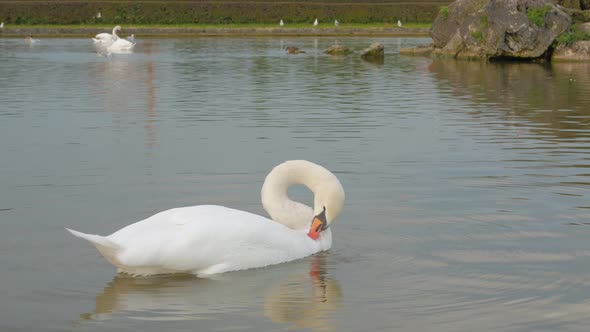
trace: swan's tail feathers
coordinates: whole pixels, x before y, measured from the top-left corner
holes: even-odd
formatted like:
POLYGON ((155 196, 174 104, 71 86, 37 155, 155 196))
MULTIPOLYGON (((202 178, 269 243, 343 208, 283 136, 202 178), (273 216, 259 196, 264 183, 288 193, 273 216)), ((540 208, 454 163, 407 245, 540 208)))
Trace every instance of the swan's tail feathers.
POLYGON ((97 235, 87 234, 66 228, 71 234, 75 236, 86 240, 92 243, 96 248, 104 257, 107 261, 115 266, 120 266, 120 264, 116 257, 121 248, 122 247, 107 238, 103 236, 97 235))

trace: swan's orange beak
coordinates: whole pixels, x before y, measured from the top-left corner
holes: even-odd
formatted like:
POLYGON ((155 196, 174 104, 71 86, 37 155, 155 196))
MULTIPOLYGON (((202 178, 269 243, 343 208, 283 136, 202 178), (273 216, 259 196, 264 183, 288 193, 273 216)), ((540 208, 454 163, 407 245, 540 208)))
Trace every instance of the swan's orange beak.
POLYGON ((311 239, 316 240, 319 236, 322 230, 323 223, 322 222, 318 217, 315 217, 313 221, 310 229, 308 235, 311 239))
POLYGON ((321 232, 329 227, 325 217, 325 208, 324 211, 314 218, 311 225, 308 235, 311 239, 315 240, 319 237, 321 232))

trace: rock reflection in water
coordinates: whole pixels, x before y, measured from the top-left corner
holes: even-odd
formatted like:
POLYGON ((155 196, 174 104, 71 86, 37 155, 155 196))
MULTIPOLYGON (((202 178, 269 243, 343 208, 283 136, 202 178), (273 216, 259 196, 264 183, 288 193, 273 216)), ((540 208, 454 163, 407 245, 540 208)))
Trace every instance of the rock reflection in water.
POLYGON ((575 108, 582 105, 581 101, 587 101, 589 97, 587 93, 590 82, 590 63, 554 63, 546 65, 533 63, 480 62, 466 61, 434 60, 429 69, 441 83, 446 82, 452 87, 455 95, 470 95, 477 97, 476 101, 484 97, 489 101, 501 101, 503 106, 520 109, 558 109, 575 108))

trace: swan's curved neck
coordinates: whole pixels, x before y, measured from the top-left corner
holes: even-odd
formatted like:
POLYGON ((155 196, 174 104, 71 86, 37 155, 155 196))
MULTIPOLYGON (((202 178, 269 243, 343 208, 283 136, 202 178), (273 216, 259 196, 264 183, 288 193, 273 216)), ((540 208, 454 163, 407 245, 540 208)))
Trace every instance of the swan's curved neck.
POLYGON ((327 211, 331 215, 327 218, 330 223, 339 213, 345 196, 340 183, 333 174, 321 166, 302 160, 293 160, 278 165, 267 175, 261 191, 262 205, 273 220, 293 229, 299 229, 304 230, 309 228, 313 217, 323 210, 326 204, 332 204, 333 211, 327 211), (314 193, 314 208, 292 200, 288 196, 288 187, 297 184, 304 185, 314 193))
POLYGON ((116 32, 120 29, 119 28, 117 25, 116 27, 114 27, 112 31, 112 35, 114 39, 118 39, 119 38, 116 32))

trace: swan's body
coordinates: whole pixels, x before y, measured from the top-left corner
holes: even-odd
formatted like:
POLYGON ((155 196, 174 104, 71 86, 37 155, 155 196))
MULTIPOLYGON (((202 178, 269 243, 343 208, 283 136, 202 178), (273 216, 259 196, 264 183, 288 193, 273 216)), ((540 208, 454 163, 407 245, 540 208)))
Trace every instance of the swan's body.
POLYGON ((135 45, 136 44, 125 39, 119 38, 116 40, 109 46, 107 48, 108 53, 130 53, 133 49, 135 45))
POLYGON ((92 38, 96 46, 108 47, 112 45, 115 41, 119 39, 119 38, 116 32, 121 30, 121 26, 117 25, 113 29, 111 34, 107 33, 101 33, 97 34, 94 38, 92 38))
POLYGON ((316 18, 313 24, 313 26, 317 26, 318 24, 318 19, 316 18))
POLYGON ((137 275, 148 275, 166 273, 191 273, 202 276, 275 264, 302 258, 330 248, 332 243, 331 230, 327 226, 339 215, 344 199, 344 192, 337 178, 323 167, 306 161, 288 161, 274 168, 266 179, 261 192, 263 206, 273 220, 247 212, 214 205, 203 205, 166 210, 122 229, 108 236, 91 235, 69 230, 73 235, 90 241, 109 262, 121 272, 137 275), (303 204, 290 200, 287 195, 287 188, 293 184, 304 184, 314 192, 314 209, 303 204), (315 225, 319 218, 324 220, 322 231, 315 225))
POLYGON ((25 43, 30 44, 28 45, 32 45, 39 42, 41 40, 33 38, 32 35, 28 35, 30 36, 25 37, 25 43))

